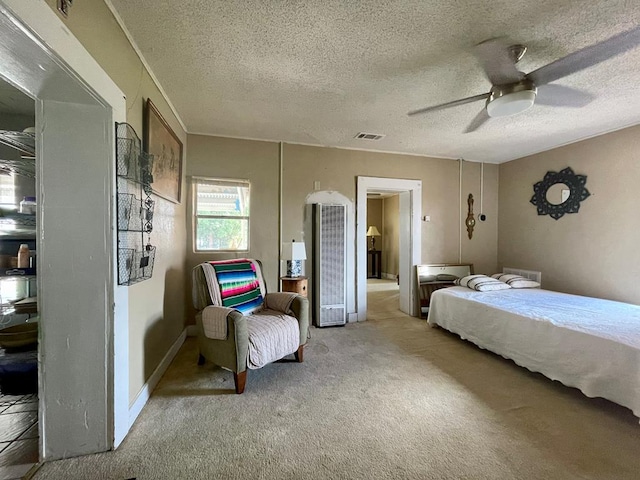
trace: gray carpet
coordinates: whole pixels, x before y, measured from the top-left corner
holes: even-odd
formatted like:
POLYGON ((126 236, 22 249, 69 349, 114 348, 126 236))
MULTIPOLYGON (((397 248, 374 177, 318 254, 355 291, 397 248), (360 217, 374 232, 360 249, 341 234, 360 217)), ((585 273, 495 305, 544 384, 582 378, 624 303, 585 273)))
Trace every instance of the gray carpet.
POLYGON ((233 395, 233 375, 209 364, 199 368, 196 364, 197 352, 194 340, 188 338, 121 447, 117 451, 44 464, 35 479, 237 479, 634 479, 640 478, 640 424, 630 411, 602 399, 588 399, 579 392, 526 370, 502 358, 479 349, 442 330, 429 328, 424 321, 397 312, 397 294, 393 282, 371 281, 369 321, 340 328, 313 329, 303 365, 286 360, 249 373, 244 395, 233 395))

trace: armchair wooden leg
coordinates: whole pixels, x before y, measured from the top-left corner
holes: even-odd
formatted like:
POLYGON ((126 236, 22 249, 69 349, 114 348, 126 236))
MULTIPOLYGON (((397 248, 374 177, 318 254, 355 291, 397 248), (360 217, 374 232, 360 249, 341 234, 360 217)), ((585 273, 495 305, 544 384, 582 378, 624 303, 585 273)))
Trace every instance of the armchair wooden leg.
POLYGON ((237 373, 235 372, 233 373, 234 377, 235 388, 236 394, 242 394, 244 391, 246 383, 247 374, 247 370, 245 370, 245 371, 237 373))
POLYGON ((205 361, 205 357, 201 354, 200 353, 198 359, 197 364, 200 366, 204 365, 205 361))
POLYGON ((294 354, 295 358, 298 363, 303 363, 303 351, 304 345, 300 345, 298 349, 294 354))

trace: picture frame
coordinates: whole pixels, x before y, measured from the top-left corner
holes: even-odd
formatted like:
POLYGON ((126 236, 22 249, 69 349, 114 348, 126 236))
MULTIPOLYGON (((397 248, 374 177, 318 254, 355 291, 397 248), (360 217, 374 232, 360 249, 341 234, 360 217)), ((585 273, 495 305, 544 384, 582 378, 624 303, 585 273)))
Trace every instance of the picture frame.
POLYGON ((183 144, 165 120, 151 100, 147 98, 144 111, 143 145, 144 151, 153 156, 152 165, 152 171, 153 181, 151 185, 153 193, 174 203, 181 203, 183 152, 183 144))

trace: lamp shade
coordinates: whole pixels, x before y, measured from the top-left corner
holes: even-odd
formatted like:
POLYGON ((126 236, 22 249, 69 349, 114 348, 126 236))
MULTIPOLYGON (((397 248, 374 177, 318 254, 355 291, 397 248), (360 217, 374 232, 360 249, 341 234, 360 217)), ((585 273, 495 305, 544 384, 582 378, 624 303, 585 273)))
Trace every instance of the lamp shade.
POLYGON ((289 242, 283 243, 282 260, 306 260, 306 250, 304 242, 297 242, 289 242))
POLYGON ((380 232, 378 231, 377 227, 372 225, 371 227, 370 225, 367 231, 366 236, 381 236, 380 232))

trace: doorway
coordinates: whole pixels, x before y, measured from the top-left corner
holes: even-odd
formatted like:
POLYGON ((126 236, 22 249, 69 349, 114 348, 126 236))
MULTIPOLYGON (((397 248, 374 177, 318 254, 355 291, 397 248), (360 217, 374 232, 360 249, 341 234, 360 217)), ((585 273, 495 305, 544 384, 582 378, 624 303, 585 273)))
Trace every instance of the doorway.
POLYGON ((399 228, 399 196, 398 192, 374 191, 368 191, 367 196, 367 297, 368 313, 367 317, 369 320, 396 317, 401 313, 400 307, 399 268, 399 243, 400 239, 399 228))
POLYGON ((17 0, 0 0, 0 77, 35 101, 36 196, 36 259, 39 323, 38 362, 41 373, 38 380, 39 460, 49 460, 109 450, 122 440, 128 429, 128 356, 126 294, 115 287, 114 191, 115 187, 115 122, 126 120, 125 101, 121 91, 68 31, 53 11, 45 5, 34 8, 30 3, 17 0))
POLYGON ((23 477, 39 460, 38 433, 38 377, 37 344, 38 321, 35 267, 36 220, 35 213, 35 145, 33 131, 35 123, 35 104, 33 100, 4 81, 0 80, 0 480, 23 477))
POLYGON ((397 281, 399 281, 399 295, 400 311, 415 316, 417 311, 416 302, 415 279, 414 265, 421 264, 421 225, 420 221, 422 205, 421 181, 375 177, 358 177, 357 200, 357 279, 358 321, 367 319, 367 285, 369 248, 366 233, 368 229, 367 220, 367 195, 374 193, 388 194, 390 196, 398 195, 398 266, 397 281))

